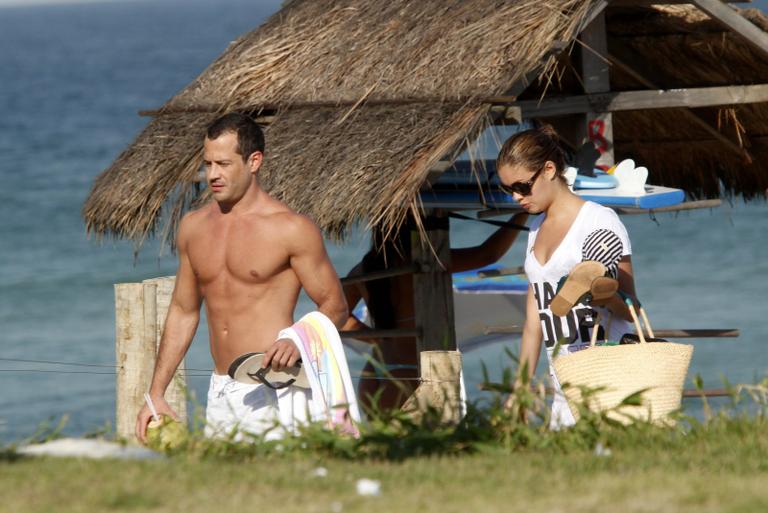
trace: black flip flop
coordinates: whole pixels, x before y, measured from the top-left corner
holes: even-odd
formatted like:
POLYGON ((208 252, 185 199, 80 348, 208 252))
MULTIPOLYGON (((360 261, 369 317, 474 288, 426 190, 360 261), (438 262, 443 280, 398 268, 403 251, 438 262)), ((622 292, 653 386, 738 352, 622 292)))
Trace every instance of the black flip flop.
POLYGON ((233 361, 228 370, 228 375, 237 382, 248 384, 262 384, 274 389, 281 389, 291 385, 303 388, 310 388, 308 377, 301 364, 300 359, 294 366, 278 371, 274 370, 270 367, 262 367, 264 353, 254 352, 241 355, 233 361))

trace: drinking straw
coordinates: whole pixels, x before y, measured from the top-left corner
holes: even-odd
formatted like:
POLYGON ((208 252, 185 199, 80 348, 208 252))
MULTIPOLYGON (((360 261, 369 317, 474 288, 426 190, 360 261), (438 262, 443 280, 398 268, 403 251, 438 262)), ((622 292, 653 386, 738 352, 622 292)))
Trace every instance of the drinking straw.
POLYGON ((148 393, 144 393, 144 398, 151 412, 152 416, 154 420, 159 422, 161 420, 156 409, 150 396, 148 393))

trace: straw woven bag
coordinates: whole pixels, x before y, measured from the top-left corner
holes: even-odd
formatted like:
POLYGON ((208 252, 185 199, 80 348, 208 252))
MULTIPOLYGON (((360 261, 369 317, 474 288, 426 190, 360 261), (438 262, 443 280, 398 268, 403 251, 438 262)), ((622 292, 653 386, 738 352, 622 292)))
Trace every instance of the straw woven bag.
MULTIPOLYGON (((579 416, 577 405, 583 402, 580 386, 601 389, 591 395, 589 407, 593 411, 605 411, 617 406, 628 396, 642 390, 642 406, 626 406, 608 413, 609 417, 623 423, 638 419, 661 423, 670 423, 669 414, 679 409, 681 404, 683 386, 693 351, 693 345, 665 342, 647 342, 644 336, 632 304, 628 302, 640 340, 638 344, 605 346, 596 346, 597 322, 593 331, 590 348, 575 353, 554 357, 553 364, 558 380, 564 387, 564 393, 574 417, 578 420, 579 416)), ((645 312, 641 309, 650 336, 654 337, 645 312)))

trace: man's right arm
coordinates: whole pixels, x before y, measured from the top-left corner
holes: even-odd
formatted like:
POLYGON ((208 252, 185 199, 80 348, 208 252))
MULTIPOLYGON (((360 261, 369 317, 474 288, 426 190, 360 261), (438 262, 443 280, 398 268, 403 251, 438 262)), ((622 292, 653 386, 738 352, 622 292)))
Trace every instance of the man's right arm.
MULTIPOLYGON (((177 417, 164 398, 165 392, 190 345, 198 325, 202 300, 196 276, 192 268, 187 251, 188 237, 190 232, 189 219, 184 219, 181 224, 177 240, 179 263, 174 289, 158 351, 157 358, 149 393, 158 412, 177 417)), ((139 413, 136 426, 136 436, 144 444, 146 435, 146 427, 152 416, 146 404, 139 413)))

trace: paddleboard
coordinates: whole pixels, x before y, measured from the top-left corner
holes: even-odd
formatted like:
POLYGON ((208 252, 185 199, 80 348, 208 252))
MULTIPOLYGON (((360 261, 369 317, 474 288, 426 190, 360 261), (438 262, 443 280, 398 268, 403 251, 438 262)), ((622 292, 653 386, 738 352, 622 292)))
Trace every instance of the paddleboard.
POLYGON ((616 189, 592 190, 578 190, 574 192, 584 199, 607 206, 626 207, 632 207, 648 209, 658 208, 677 205, 681 203, 685 200, 685 194, 684 190, 652 185, 644 185, 644 194, 628 194, 616 189))

